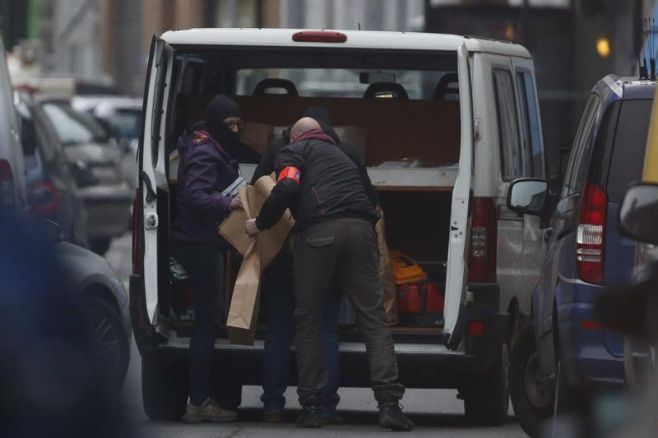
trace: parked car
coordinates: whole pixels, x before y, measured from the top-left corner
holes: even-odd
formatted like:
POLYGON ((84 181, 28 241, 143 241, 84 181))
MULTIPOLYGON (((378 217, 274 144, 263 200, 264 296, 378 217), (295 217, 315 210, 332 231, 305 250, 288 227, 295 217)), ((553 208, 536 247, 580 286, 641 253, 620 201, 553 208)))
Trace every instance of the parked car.
MULTIPOLYGON (((388 246, 418 261, 422 269, 441 286, 445 294, 444 311, 430 321, 416 318, 392 328, 402 384, 408 387, 457 388, 464 403, 466 416, 473 422, 500 424, 508 412, 508 350, 517 328, 530 314, 530 293, 540 271, 542 242, 540 219, 520 216, 506 208, 504 193, 510 181, 523 176, 545 178, 544 152, 532 57, 526 49, 516 44, 448 35, 381 32, 296 31, 285 29, 203 29, 167 32, 153 42, 147 82, 144 119, 139 148, 140 177, 134 210, 133 241, 133 271, 130 282, 131 312, 136 341, 142 356, 143 401, 146 413, 151 419, 178 418, 184 413, 186 398, 185 353, 189 345, 189 323, 171 317, 168 303, 175 302, 178 292, 169 276, 170 228, 174 205, 174 177, 167 163, 181 132, 202 118, 207 102, 216 93, 235 95, 247 121, 244 136, 292 124, 309 105, 325 105, 335 126, 356 139, 385 212, 388 246), (323 92, 322 98, 308 93, 319 80, 330 85, 338 77, 341 89, 323 92), (272 95, 272 87, 284 90, 272 95)), ((368 386, 366 354, 354 327, 346 324, 340 328, 342 386, 368 386)), ((259 384, 262 349, 262 332, 253 347, 231 345, 222 334, 216 345, 217 350, 236 361, 244 384, 259 384)))
POLYGON ((26 168, 27 200, 30 212, 59 224, 63 239, 84 247, 88 247, 86 224, 87 218, 84 206, 62 145, 39 105, 29 93, 17 91, 15 97, 17 111, 19 115, 21 128, 21 140, 26 168))
POLYGON ((66 269, 67 278, 69 282, 66 286, 81 303, 81 310, 87 322, 91 340, 95 344, 101 370, 106 381, 111 382, 111 387, 119 388, 125 379, 130 356, 130 341, 131 333, 127 292, 122 283, 104 258, 90 251, 55 237, 53 241, 55 255, 66 269))
MULTIPOLYGON (((532 301, 533 323, 522 332, 512 353, 510 384, 512 400, 517 418, 526 432, 533 437, 537 434, 540 422, 554 413, 555 393, 559 391, 558 406, 569 409, 587 401, 592 390, 621 389, 624 383, 624 343, 621 335, 604 327, 594 313, 594 305, 606 286, 629 282, 634 266, 635 243, 619 234, 617 227, 620 202, 628 185, 641 177, 644 160, 644 151, 656 82, 620 78, 610 75, 601 80, 592 88, 571 152, 562 189, 546 235, 548 247, 539 282, 533 290, 532 301)), ((521 214, 542 215, 546 213, 541 204, 530 207, 524 194, 535 181, 517 181, 510 186, 510 207, 521 214)))
POLYGON ((90 247, 99 254, 105 253, 109 247, 112 239, 123 235, 129 227, 133 194, 121 171, 120 162, 121 154, 117 147, 113 145, 108 133, 88 115, 75 111, 67 100, 59 99, 41 98, 39 104, 63 146, 68 159, 74 166, 74 173, 87 215, 87 228, 90 247))
POLYGON ((121 162, 121 166, 124 176, 130 183, 132 187, 136 187, 137 177, 137 164, 136 159, 137 145, 141 127, 142 103, 141 99, 124 96, 111 96, 74 96, 71 101, 73 107, 78 110, 86 112, 91 115, 98 123, 104 127, 117 142, 123 154, 121 162))
POLYGON ((10 205, 25 205, 26 196, 25 187, 25 176, 23 156, 20 141, 20 130, 14 105, 13 94, 7 69, 5 50, 0 40, 0 207, 10 205))

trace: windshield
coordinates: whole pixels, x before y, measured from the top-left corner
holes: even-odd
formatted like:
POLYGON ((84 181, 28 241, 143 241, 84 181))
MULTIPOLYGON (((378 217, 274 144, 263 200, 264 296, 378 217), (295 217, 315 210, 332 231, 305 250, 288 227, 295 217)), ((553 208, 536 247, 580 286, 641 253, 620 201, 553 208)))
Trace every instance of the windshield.
POLYGON ((47 102, 42 104, 43 109, 49 118, 60 140, 64 146, 68 146, 92 142, 105 143, 109 141, 109 137, 106 131, 88 115, 75 111, 69 104, 60 102, 47 102))
MULTIPOLYGON (((251 95, 262 80, 282 79, 290 82, 295 85, 300 96, 315 96, 361 98, 366 93, 371 83, 378 82, 383 83, 381 90, 372 97, 393 97, 386 94, 395 93, 396 89, 406 93, 409 99, 420 100, 431 100, 434 94, 440 79, 447 72, 424 70, 377 70, 329 68, 294 68, 266 69, 252 68, 237 71, 237 95, 251 95), (370 78, 365 84, 362 78, 370 78), (385 86, 392 83, 399 85, 385 86), (381 78, 384 80, 377 80, 373 78, 381 78)), ((286 92, 273 87, 272 92, 286 92)))
POLYGON ((141 121, 141 111, 134 109, 120 109, 102 118, 108 124, 114 135, 115 135, 119 138, 130 139, 134 139, 139 137, 141 121))

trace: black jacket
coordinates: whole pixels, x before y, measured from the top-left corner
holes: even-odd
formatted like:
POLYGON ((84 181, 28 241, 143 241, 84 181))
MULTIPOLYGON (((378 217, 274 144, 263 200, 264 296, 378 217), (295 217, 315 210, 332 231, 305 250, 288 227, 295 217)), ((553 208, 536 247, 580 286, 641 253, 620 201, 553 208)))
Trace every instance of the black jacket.
POLYGON ((373 202, 368 195, 362 180, 362 175, 356 162, 327 136, 322 135, 283 147, 277 155, 275 169, 278 175, 285 167, 295 167, 301 170, 301 179, 299 183, 289 178, 279 181, 263 206, 256 222, 259 229, 266 229, 272 226, 279 220, 286 208, 290 208, 298 229, 330 219, 344 217, 358 217, 374 222, 378 219, 373 202))

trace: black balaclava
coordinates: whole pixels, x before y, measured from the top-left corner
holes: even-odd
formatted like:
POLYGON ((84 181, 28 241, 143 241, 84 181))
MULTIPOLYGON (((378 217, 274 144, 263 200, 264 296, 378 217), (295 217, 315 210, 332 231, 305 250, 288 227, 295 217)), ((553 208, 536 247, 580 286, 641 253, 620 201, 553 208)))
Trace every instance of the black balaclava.
POLYGON ((329 115, 325 107, 317 105, 311 106, 306 109, 301 117, 309 117, 314 119, 319 122, 321 128, 324 133, 333 138, 336 143, 340 143, 340 138, 333 128, 331 122, 329 115))
POLYGON ((225 123, 224 120, 229 117, 242 117, 242 113, 237 103, 232 99, 225 95, 217 95, 209 102, 206 112, 205 125, 211 137, 225 149, 231 149, 239 144, 240 134, 232 131, 225 123))

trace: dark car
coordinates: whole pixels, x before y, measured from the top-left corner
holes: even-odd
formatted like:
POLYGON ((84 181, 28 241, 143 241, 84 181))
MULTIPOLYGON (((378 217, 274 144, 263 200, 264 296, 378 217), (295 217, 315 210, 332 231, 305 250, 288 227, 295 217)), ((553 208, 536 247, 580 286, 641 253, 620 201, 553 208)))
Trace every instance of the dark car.
POLYGON ((551 222, 547 253, 539 283, 533 292, 532 303, 533 324, 520 335, 513 351, 510 378, 511 395, 517 417, 525 431, 532 435, 537 432, 541 420, 551 415, 554 409, 556 386, 559 390, 558 408, 572 409, 587 401, 592 390, 623 388, 624 380, 624 343, 621 335, 605 328, 594 312, 595 303, 607 286, 629 282, 634 266, 635 243, 619 234, 617 227, 621 199, 629 184, 641 177, 647 133, 655 89, 655 81, 623 80, 611 75, 600 80, 591 92, 571 151, 564 182, 551 222))
POLYGON ((91 248, 96 252, 102 254, 106 252, 113 238, 123 235, 129 229, 133 192, 121 169, 121 153, 113 142, 108 133, 89 116, 73 109, 68 100, 58 99, 40 99, 39 103, 62 144, 68 160, 78 170, 75 174, 88 217, 87 224, 88 238, 91 248))
POLYGON ((88 247, 86 224, 87 219, 83 202, 78 192, 78 188, 62 146, 56 134, 51 128, 46 116, 33 98, 29 93, 18 91, 15 95, 15 102, 20 121, 22 146, 26 171, 27 199, 30 211, 43 218, 58 223, 64 240, 83 246, 88 247))

